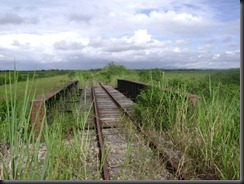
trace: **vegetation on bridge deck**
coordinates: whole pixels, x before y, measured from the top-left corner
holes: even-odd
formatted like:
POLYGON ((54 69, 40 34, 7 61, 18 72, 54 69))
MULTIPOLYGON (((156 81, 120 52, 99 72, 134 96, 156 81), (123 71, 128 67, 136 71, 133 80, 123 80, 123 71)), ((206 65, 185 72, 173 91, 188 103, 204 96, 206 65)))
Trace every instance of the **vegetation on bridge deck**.
MULTIPOLYGON (((208 175, 219 179, 240 180, 240 69, 220 70, 194 70, 190 71, 184 70, 179 70, 173 71, 157 69, 149 70, 131 70, 127 69, 123 66, 110 63, 103 68, 84 71, 68 71, 53 74, 56 71, 43 72, 41 77, 33 78, 20 79, 21 72, 13 72, 12 75, 0 73, 0 77, 3 84, 0 88, 0 136, 1 144, 8 143, 14 153, 11 153, 14 158, 20 154, 26 154, 25 148, 18 150, 21 142, 30 142, 29 138, 33 134, 29 128, 29 119, 30 113, 29 102, 36 97, 70 80, 79 80, 79 87, 82 88, 95 85, 94 81, 106 83, 112 86, 116 87, 117 83, 117 79, 126 79, 149 83, 152 87, 142 92, 138 98, 135 107, 135 114, 137 119, 146 129, 156 133, 154 135, 162 135, 171 139, 174 144, 184 153, 186 158, 192 158, 189 167, 189 174, 193 177, 203 175, 208 175), (201 96, 203 99, 192 108, 189 107, 183 97, 173 97, 168 93, 162 93, 155 89, 156 87, 165 88, 165 87, 184 92, 188 92, 201 96)), ((76 164, 81 162, 81 158, 75 157, 76 153, 80 153, 78 146, 81 139, 77 137, 77 129, 82 128, 87 116, 87 112, 81 117, 77 118, 74 114, 70 115, 64 114, 58 115, 55 123, 51 124, 49 128, 40 135, 40 139, 48 142, 48 149, 50 149, 50 153, 46 155, 46 160, 42 163, 35 162, 34 167, 29 162, 29 170, 23 171, 19 176, 20 167, 17 167, 15 172, 10 176, 6 169, 4 171, 6 178, 21 179, 72 179, 74 173, 82 173, 76 164), (55 145, 62 145, 62 138, 69 135, 76 136, 76 142, 70 151, 64 152, 53 146, 55 141, 55 145), (71 168, 72 167, 73 171, 63 171, 62 167, 71 168), (40 172, 39 164, 44 164, 40 172), (53 153, 58 156, 52 156, 53 153)), ((15 164, 21 164, 24 158, 20 156, 15 162, 15 164)), ((84 173, 77 178, 85 178, 84 173)), ((33 72, 26 72, 31 77, 33 72)), ((0 162, 2 158, 0 153, 0 162)))

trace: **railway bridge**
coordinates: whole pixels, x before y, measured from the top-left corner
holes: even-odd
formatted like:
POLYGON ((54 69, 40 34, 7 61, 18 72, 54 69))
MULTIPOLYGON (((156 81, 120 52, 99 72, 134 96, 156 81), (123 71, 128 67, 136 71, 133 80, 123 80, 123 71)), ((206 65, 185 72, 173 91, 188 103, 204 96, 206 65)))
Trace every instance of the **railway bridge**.
MULTIPOLYGON (((129 164, 129 158, 132 154, 136 159, 136 155, 141 151, 137 150, 139 142, 132 138, 133 137, 132 132, 127 126, 128 124, 136 129, 141 141, 146 145, 148 145, 148 148, 144 150, 145 154, 150 152, 153 150, 160 159, 164 165, 164 175, 159 178, 181 179, 185 179, 185 171, 179 171, 180 153, 172 153, 162 146, 166 144, 166 142, 155 141, 154 135, 151 135, 141 128, 138 123, 134 120, 133 115, 134 111, 133 106, 136 101, 136 97, 140 94, 140 91, 148 87, 148 84, 127 80, 118 80, 117 88, 114 88, 108 85, 100 83, 96 87, 81 89, 77 88, 78 81, 72 81, 55 89, 49 93, 45 94, 31 102, 32 107, 31 120, 31 125, 35 127, 36 132, 38 132, 43 121, 44 115, 48 110, 52 104, 63 96, 68 100, 73 93, 80 95, 76 103, 84 110, 88 110, 91 106, 92 109, 86 122, 85 126, 87 130, 94 130, 96 137, 96 139, 94 143, 98 152, 101 171, 101 178, 105 180, 118 179, 122 168, 129 164), (126 119, 127 125, 121 122, 126 119), (49 108, 44 108, 46 103, 49 108)), ((190 101, 198 98, 196 95, 188 94, 190 101)), ((153 158, 151 158, 153 163, 153 158)))

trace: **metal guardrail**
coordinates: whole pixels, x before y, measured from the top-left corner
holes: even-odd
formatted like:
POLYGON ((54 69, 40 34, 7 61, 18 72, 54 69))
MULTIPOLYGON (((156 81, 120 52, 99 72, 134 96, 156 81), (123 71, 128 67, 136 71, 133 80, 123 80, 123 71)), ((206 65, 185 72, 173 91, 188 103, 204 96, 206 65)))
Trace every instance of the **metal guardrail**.
POLYGON ((136 98, 139 94, 141 90, 146 88, 149 87, 149 84, 139 82, 128 80, 124 80, 118 79, 117 82, 118 86, 117 84, 117 89, 124 94, 125 94, 126 97, 128 97, 134 101, 135 101, 136 98))
MULTIPOLYGON (((150 85, 146 83, 139 82, 130 80, 126 80, 118 79, 117 82, 117 89, 121 92, 125 94, 125 96, 129 97, 130 98, 134 101, 136 100, 136 98, 140 93, 140 91, 148 87, 150 87, 150 85)), ((186 95, 188 98, 188 103, 194 105, 195 105, 198 100, 202 98, 200 96, 189 93, 186 93, 186 95)), ((179 94, 180 94, 180 92, 176 92, 178 91, 172 93, 179 94)), ((164 89, 164 91, 171 91, 168 89, 164 89)))
POLYGON ((50 106, 52 104, 51 102, 57 101, 62 96, 68 99, 70 98, 72 93, 74 93, 78 86, 78 81, 71 81, 67 83, 59 86, 45 94, 38 97, 32 101, 31 102, 31 107, 32 107, 31 111, 30 122, 33 127, 34 125, 34 130, 37 131, 39 131, 41 127, 42 122, 45 115, 45 110, 46 106, 50 106))

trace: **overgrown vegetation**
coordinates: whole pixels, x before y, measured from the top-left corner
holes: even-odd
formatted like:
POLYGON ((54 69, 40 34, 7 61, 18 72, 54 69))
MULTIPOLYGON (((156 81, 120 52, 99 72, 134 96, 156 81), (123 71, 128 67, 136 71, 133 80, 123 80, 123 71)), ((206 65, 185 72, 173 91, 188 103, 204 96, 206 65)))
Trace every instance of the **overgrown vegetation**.
POLYGON ((150 88, 144 91, 138 96, 135 111, 137 119, 146 129, 153 129, 159 132, 162 131, 166 132, 168 136, 180 150, 188 156, 195 159, 193 163, 195 169, 196 177, 204 175, 212 176, 214 178, 234 180, 240 179, 240 90, 239 82, 240 70, 231 70, 229 71, 213 73, 202 81, 194 80, 185 80, 175 79, 169 80, 167 84, 163 83, 163 78, 159 85, 154 85, 150 88), (201 96, 202 99, 194 107, 187 103, 186 92, 192 92, 201 96), (171 88, 173 92, 163 92, 164 88, 171 88), (175 94, 174 91, 179 91, 182 95, 175 94))
MULTIPOLYGON (((236 69, 221 71, 174 71, 164 71, 159 69, 151 70, 128 70, 123 66, 110 63, 103 68, 86 71, 75 71, 63 72, 64 75, 44 73, 42 77, 32 73, 27 72, 21 77, 21 72, 13 72, 2 74, 0 78, 4 85, 0 86, 0 144, 9 146, 9 158, 4 160, 0 152, 0 159, 2 166, 0 176, 6 179, 84 179, 89 178, 87 170, 86 160, 89 160, 89 147, 91 140, 84 131, 84 124, 90 112, 84 112, 77 117, 77 107, 73 105, 73 111, 69 114, 57 109, 54 123, 48 124, 45 118, 43 123, 46 128, 42 130, 36 142, 33 142, 33 131, 29 124, 30 114, 29 102, 37 96, 54 88, 53 84, 58 85, 72 79, 78 79, 80 88, 95 86, 99 82, 107 83, 116 88, 117 78, 126 79, 149 83, 152 87, 144 91, 138 96, 135 111, 137 121, 148 131, 155 131, 172 140, 174 144, 183 152, 186 157, 193 158, 192 178, 208 175, 218 179, 239 180, 240 176, 240 69, 236 69), (201 96, 201 100, 197 102, 195 106, 188 104, 185 92, 192 93, 201 96), (72 146, 67 146, 64 137, 72 137, 72 146), (40 149, 46 150, 42 160, 38 154, 40 149), (171 89, 172 92, 165 92, 164 88, 171 89), (173 91, 179 91, 181 95, 176 95, 173 91)), ((99 168, 98 173, 94 179, 99 179, 99 168)))
POLYGON ((83 112, 79 115, 76 114, 77 110, 75 106, 71 106, 72 114, 69 114, 69 120, 74 120, 67 123, 67 115, 65 111, 60 112, 58 108, 53 110, 53 114, 58 114, 51 124, 47 122, 46 116, 44 117, 41 128, 40 133, 34 133, 33 126, 30 125, 30 110, 29 103, 33 98, 30 97, 29 80, 26 81, 25 92, 20 105, 17 97, 18 90, 17 72, 14 72, 14 83, 5 86, 6 105, 4 111, 5 116, 0 119, 1 144, 0 161, 0 179, 9 180, 63 180, 78 179, 83 180, 87 178, 96 179, 100 179, 99 172, 97 175, 89 176, 89 172, 87 172, 87 159, 91 159, 89 156, 90 147, 92 138, 84 133, 84 125, 88 117, 89 112, 83 112), (64 139, 68 131, 69 127, 66 126, 68 125, 72 126, 72 131, 69 132, 71 139, 64 139))
POLYGON ((110 86, 116 87, 117 85, 117 80, 118 78, 123 79, 137 80, 140 78, 139 77, 136 71, 127 69, 122 65, 116 65, 116 64, 112 62, 108 64, 103 68, 90 70, 88 71, 78 71, 74 72, 69 76, 78 80, 79 80, 80 84, 80 87, 89 86, 97 85, 98 82, 106 83, 112 85, 110 86))

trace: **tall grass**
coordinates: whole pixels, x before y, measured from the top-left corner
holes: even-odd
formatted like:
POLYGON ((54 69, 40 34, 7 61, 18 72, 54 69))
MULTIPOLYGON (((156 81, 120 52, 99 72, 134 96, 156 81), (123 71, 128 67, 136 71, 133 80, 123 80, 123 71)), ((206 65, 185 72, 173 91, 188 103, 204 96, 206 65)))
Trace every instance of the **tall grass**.
POLYGON ((194 158, 193 162, 194 166, 191 172, 197 174, 194 176, 204 179, 208 177, 214 179, 240 180, 240 100, 227 93, 224 97, 222 96, 220 85, 216 85, 212 86, 211 80, 209 80, 208 93, 207 97, 202 96, 202 100, 198 102, 196 106, 193 106, 187 103, 187 99, 185 94, 187 86, 183 84, 179 85, 174 90, 180 91, 182 95, 171 93, 173 92, 164 92, 157 85, 143 91, 137 99, 137 103, 135 107, 135 111, 137 119, 146 129, 156 129, 157 132, 164 131, 179 149, 189 158, 194 158))
POLYGON ((5 86, 6 112, 1 112, 6 114, 1 120, 1 129, 0 130, 3 137, 0 143, 5 145, 5 149, 4 153, 0 152, 0 169, 1 167, 0 178, 4 180, 59 180, 82 179, 96 179, 96 176, 90 174, 87 170, 88 166, 87 164, 90 154, 89 152, 92 139, 89 134, 87 134, 84 125, 88 117, 89 112, 82 112, 78 115, 77 107, 74 104, 71 106, 72 112, 67 122, 67 113, 61 112, 59 108, 55 109, 57 116, 54 117, 52 122, 48 122, 46 116, 44 117, 41 128, 37 136, 35 135, 33 127, 30 126, 30 111, 31 113, 30 100, 31 102, 29 87, 29 79, 27 79, 24 95, 21 100, 17 98, 18 86, 18 72, 14 72, 14 80, 8 80, 15 82, 5 86), (67 133, 68 127, 72 127, 72 131, 68 133, 73 137, 69 139, 65 139, 65 134, 67 133), (73 118, 74 122, 70 122, 71 118, 73 118), (69 125, 73 123, 73 127, 69 125))

